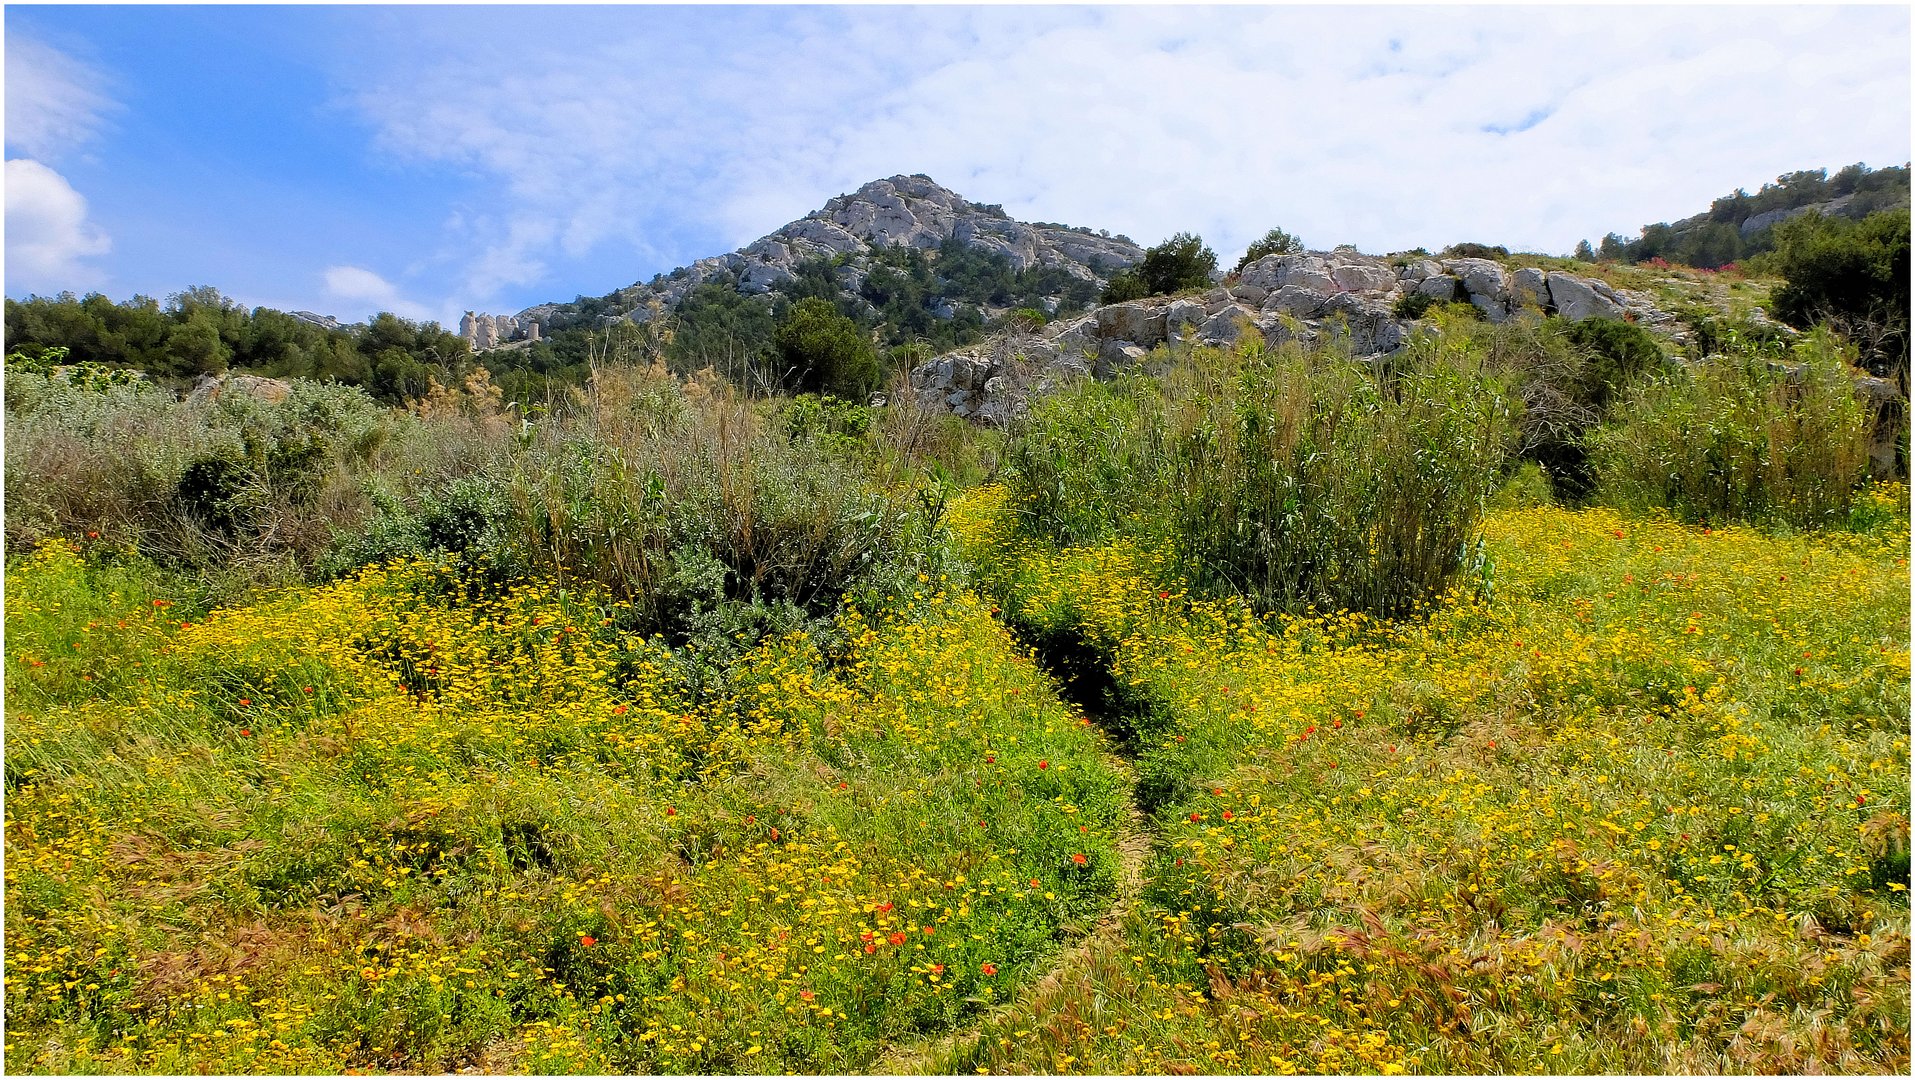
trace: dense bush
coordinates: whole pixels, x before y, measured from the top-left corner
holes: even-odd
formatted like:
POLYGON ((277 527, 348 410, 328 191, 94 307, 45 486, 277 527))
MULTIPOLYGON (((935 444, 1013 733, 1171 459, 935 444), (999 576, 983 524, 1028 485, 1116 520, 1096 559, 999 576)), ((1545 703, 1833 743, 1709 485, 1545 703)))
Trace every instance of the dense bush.
POLYGON ((455 555, 499 586, 530 576, 599 587, 619 602, 618 619, 626 628, 729 651, 766 633, 803 629, 836 610, 846 595, 888 596, 942 557, 905 464, 880 452, 869 408, 852 402, 805 396, 786 402, 749 398, 719 381, 678 379, 658 366, 601 368, 588 391, 492 456, 483 466, 412 501, 386 505, 364 530, 342 538, 333 571, 393 557, 441 551, 455 555))
POLYGON ((1407 292, 1400 296, 1391 309, 1393 316, 1399 319, 1412 320, 1422 318, 1436 302, 1434 297, 1421 292, 1407 292))
POLYGON ((384 409, 356 388, 299 380, 279 402, 266 402, 236 391, 206 402, 181 402, 149 383, 98 386, 16 372, 7 379, 6 532, 9 544, 28 545, 53 535, 98 538, 195 571, 272 579, 301 575, 325 554, 336 530, 352 530, 373 510, 363 479, 377 475, 402 489, 433 480, 456 452, 449 428, 430 437, 414 418, 384 409))
POLYGON ((1575 382, 1575 395, 1578 402, 1601 414, 1618 395, 1631 384, 1662 369, 1668 362, 1667 355, 1656 336, 1637 325, 1613 319, 1593 318, 1563 325, 1563 332, 1568 341, 1582 351, 1583 361, 1575 382))
POLYGON ((1878 373, 1907 371, 1910 304, 1910 213, 1904 210, 1873 215, 1860 222, 1808 213, 1775 228, 1776 251, 1762 260, 1761 267, 1781 274, 1787 280, 1772 296, 1772 311, 1782 321, 1803 329, 1827 321, 1862 346, 1866 364, 1878 373))
POLYGON ((792 374, 791 384, 802 389, 856 397, 869 392, 879 381, 880 370, 875 348, 855 322, 837 312, 829 301, 815 297, 797 301, 776 331, 775 342, 781 361, 792 374))
POLYGON ((1271 229, 1262 237, 1250 245, 1235 267, 1235 272, 1241 273, 1246 266, 1271 254, 1289 254, 1303 251, 1303 243, 1299 238, 1279 227, 1271 229))
POLYGON ((1112 277, 1100 301, 1107 304, 1154 295, 1163 295, 1189 289, 1208 288, 1217 268, 1216 256, 1197 235, 1179 232, 1161 244, 1148 249, 1140 263, 1112 277))
POLYGON ((1471 536, 1510 445, 1510 405, 1499 381, 1484 374, 1467 350, 1433 339, 1403 357, 1397 369, 1381 373, 1336 354, 1248 347, 1232 352, 1201 350, 1157 387, 1145 380, 1081 386, 1041 403, 1010 448, 1005 475, 1025 531, 1062 543, 1092 542, 1114 533, 1148 538, 1174 553, 1184 577, 1213 592, 1243 594, 1259 609, 1296 611, 1311 606, 1401 615, 1440 592, 1464 565, 1471 536))
POLYGON ((1684 520, 1706 522, 1755 521, 1818 527, 1843 524, 1859 486, 1866 480, 1872 420, 1857 393, 1852 351, 1827 330, 1808 335, 1786 356, 1752 348, 1721 355, 1640 383, 1592 440, 1592 460, 1602 497, 1614 506, 1643 512, 1665 508, 1684 520))

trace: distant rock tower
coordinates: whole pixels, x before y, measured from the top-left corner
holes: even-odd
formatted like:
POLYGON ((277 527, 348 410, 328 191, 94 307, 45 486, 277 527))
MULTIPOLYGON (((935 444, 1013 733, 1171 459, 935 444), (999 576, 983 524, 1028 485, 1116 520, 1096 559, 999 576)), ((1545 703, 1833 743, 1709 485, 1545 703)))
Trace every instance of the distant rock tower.
POLYGON ((460 323, 459 334, 470 345, 476 343, 476 329, 477 319, 474 311, 467 310, 462 318, 460 323))

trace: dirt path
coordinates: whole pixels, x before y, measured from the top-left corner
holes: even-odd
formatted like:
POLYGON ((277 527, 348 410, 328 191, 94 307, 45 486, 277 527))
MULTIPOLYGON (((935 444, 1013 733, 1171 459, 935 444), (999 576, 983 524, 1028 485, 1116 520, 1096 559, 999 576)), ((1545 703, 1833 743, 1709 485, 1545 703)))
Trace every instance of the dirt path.
POLYGON ((1083 935, 1062 947, 1044 974, 1028 985, 1013 999, 1000 1004, 960 1030, 900 1045, 875 1062, 869 1071, 873 1075, 935 1075, 951 1073, 950 1063, 974 1046, 986 1025, 1056 995, 1067 976, 1089 970, 1092 950, 1101 943, 1114 943, 1123 933, 1123 920, 1142 894, 1144 865, 1152 844, 1146 818, 1135 803, 1136 771, 1132 763, 1108 748, 1101 752, 1106 764, 1125 778, 1133 796, 1129 803, 1124 829, 1115 846, 1119 861, 1118 883, 1112 901, 1101 916, 1083 935))

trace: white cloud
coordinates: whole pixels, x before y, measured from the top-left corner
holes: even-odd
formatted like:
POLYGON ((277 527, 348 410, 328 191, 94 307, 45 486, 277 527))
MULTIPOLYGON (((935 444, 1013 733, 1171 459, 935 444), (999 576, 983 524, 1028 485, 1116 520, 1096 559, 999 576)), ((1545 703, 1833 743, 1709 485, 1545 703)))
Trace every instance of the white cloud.
POLYGON ((406 299, 399 288, 375 272, 361 267, 340 265, 327 268, 322 275, 325 291, 329 302, 364 306, 344 309, 351 314, 342 313, 340 317, 348 322, 361 320, 374 313, 386 311, 414 320, 440 319, 439 315, 425 305, 406 299))
POLYGON ((976 200, 1003 203, 1015 216, 1107 228, 1150 244, 1179 229, 1198 229, 1227 261, 1273 224, 1322 247, 1349 241, 1372 251, 1473 240, 1564 253, 1579 239, 1697 211, 1712 197, 1798 167, 1903 163, 1909 151, 1909 13, 1896 9, 1568 8, 1122 8, 700 10, 626 9, 629 29, 614 33, 601 11, 589 41, 566 41, 560 27, 481 80, 479 43, 443 42, 451 57, 435 67, 389 66, 353 98, 386 151, 406 161, 454 166, 479 179, 483 191, 450 239, 474 301, 538 282, 553 264, 609 244, 631 252, 631 278, 741 244, 876 176, 922 171, 976 200))
POLYGON ((58 172, 36 160, 14 159, 5 161, 5 266, 9 287, 12 292, 82 290, 96 286, 104 279, 101 271, 86 260, 110 251, 110 238, 88 220, 87 201, 58 172))
POLYGON ((104 124, 104 116, 120 107, 104 90, 108 80, 102 73, 69 55, 43 43, 16 36, 6 41, 5 104, 5 143, 7 148, 37 159, 54 159, 90 141, 104 124))

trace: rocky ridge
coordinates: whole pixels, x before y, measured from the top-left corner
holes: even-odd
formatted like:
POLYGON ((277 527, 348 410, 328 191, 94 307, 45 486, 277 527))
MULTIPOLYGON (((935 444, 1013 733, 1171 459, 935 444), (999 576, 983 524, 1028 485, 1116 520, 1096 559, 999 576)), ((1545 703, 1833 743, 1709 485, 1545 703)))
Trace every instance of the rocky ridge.
POLYGON ((1029 397, 1067 380, 1089 376, 1103 379, 1140 361, 1158 344, 1230 345, 1252 329, 1269 342, 1325 343, 1346 337, 1353 356, 1391 353, 1407 342, 1412 320, 1397 315, 1397 304, 1407 296, 1425 296, 1433 302, 1468 302, 1496 323, 1529 311, 1576 321, 1597 317, 1629 320, 1681 343, 1687 332, 1674 315, 1657 307, 1646 294, 1616 289, 1601 280, 1530 267, 1511 270, 1495 260, 1478 258, 1380 257, 1342 249, 1267 256, 1244 268, 1234 285, 1215 287, 1199 297, 1158 297, 1101 307, 1035 335, 1012 333, 929 360, 910 371, 910 383, 920 401, 937 400, 959 416, 1002 425, 1023 410, 1029 397))
MULTIPOLYGON (((821 255, 845 259, 837 271, 840 287, 855 296, 872 266, 871 253, 885 247, 938 248, 948 239, 1006 257, 1014 271, 1051 267, 1101 287, 1111 274, 1142 259, 1144 250, 1127 238, 1069 226, 1014 221, 999 207, 972 202, 920 174, 872 181, 851 194, 836 196, 819 210, 786 225, 731 253, 706 258, 614 293, 615 316, 643 323, 673 308, 697 286, 728 277, 744 295, 762 295, 794 275, 799 264, 821 255)), ((548 322, 564 305, 543 304, 518 313, 519 321, 548 322)))

